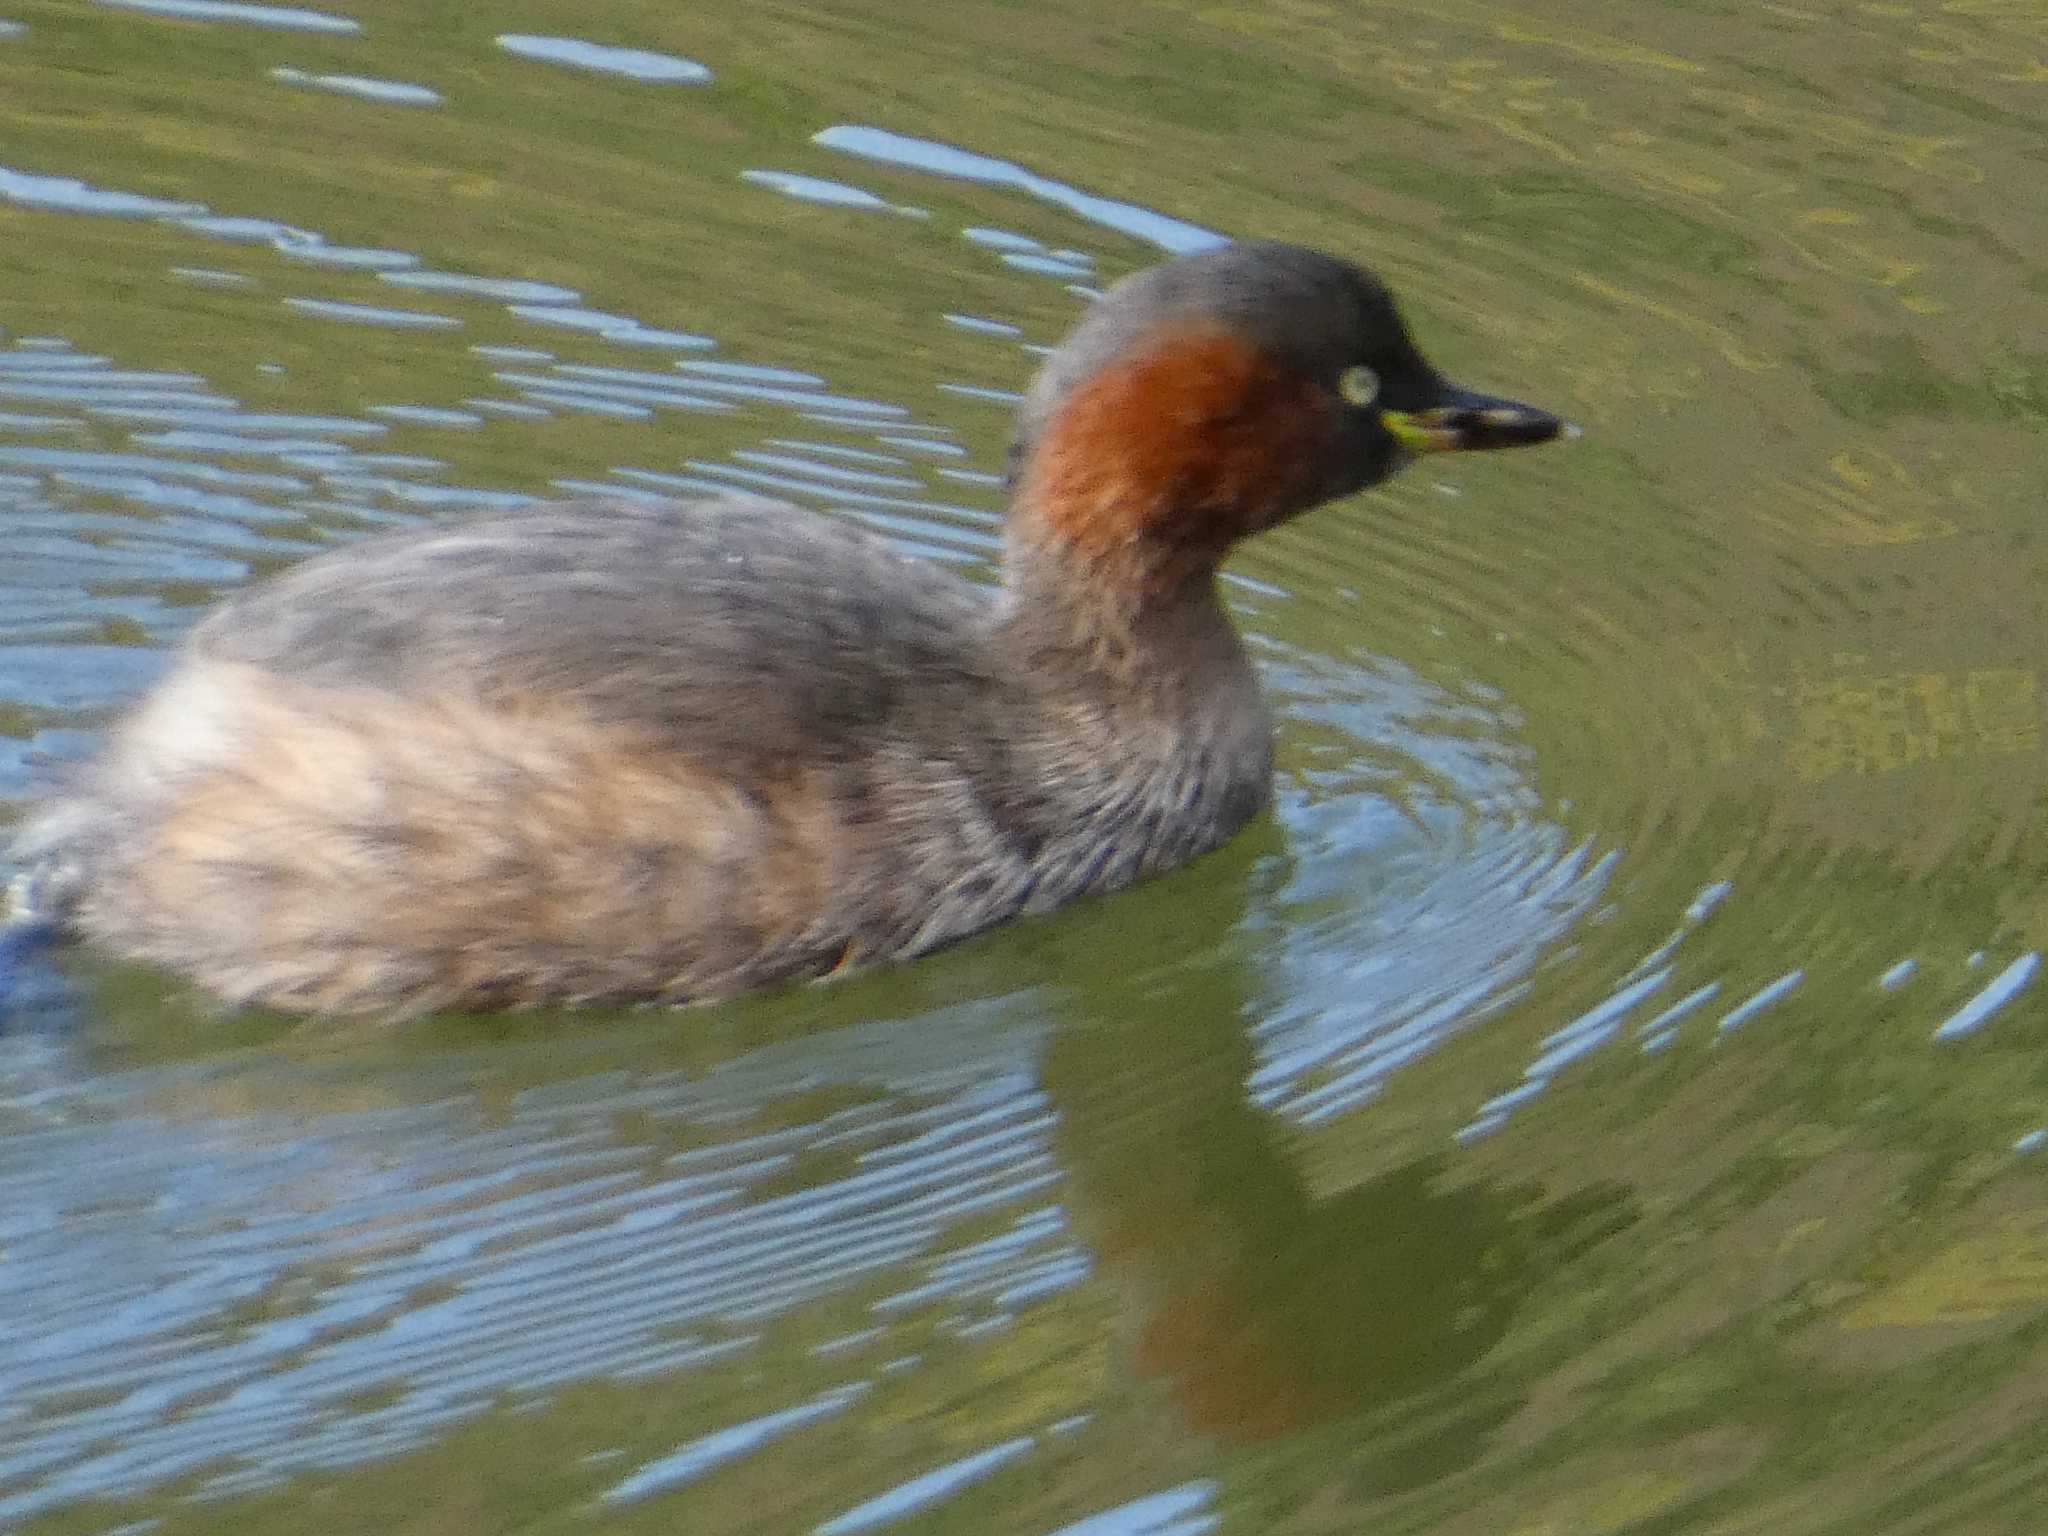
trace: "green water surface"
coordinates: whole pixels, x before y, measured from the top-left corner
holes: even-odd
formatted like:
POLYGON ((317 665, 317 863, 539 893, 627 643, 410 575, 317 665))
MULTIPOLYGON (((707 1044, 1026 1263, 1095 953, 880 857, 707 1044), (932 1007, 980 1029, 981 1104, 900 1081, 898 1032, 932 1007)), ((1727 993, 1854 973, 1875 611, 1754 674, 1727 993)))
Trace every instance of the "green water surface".
POLYGON ((1425 466, 1247 549, 1232 584, 1279 718, 1277 811, 1228 850, 1152 886, 846 986, 694 1012, 441 1020, 397 1031, 218 1016, 157 976, 23 960, 0 1052, 0 1527, 31 1532, 965 1531, 1130 1533, 1979 1533, 2038 1530, 2048 1495, 2048 1187, 2030 1135, 2047 1127, 2042 670, 2048 663, 2048 10, 2035 0, 1723 5, 1700 3, 834 4, 333 0, 316 12, 0 0, 0 237, 0 793, 16 808, 136 689, 204 606, 264 571, 374 528, 539 494, 764 486, 984 574, 993 556, 1007 396, 1108 279, 1217 235, 1298 239, 1378 267, 1448 373, 1558 409, 1584 432, 1556 449, 1425 466), (701 63, 708 81, 650 80, 513 53, 501 35, 566 37, 701 63), (547 285, 530 291, 407 286, 408 271, 547 285), (693 381, 799 390, 677 403, 693 381))

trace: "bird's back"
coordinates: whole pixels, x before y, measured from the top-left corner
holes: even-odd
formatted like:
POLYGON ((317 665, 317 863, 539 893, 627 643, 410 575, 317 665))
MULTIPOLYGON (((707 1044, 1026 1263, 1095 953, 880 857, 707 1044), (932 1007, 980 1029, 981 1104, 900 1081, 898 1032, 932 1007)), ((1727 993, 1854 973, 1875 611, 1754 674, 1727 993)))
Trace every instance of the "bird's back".
POLYGON ((824 753, 926 694, 988 685, 979 662, 992 593, 929 561, 907 557, 851 525, 778 502, 735 499, 565 503, 369 541, 338 556, 308 562, 238 597, 199 625, 189 645, 192 663, 250 665, 276 677, 325 687, 470 694, 479 702, 515 706, 533 698, 664 736, 713 769, 720 754, 824 753))

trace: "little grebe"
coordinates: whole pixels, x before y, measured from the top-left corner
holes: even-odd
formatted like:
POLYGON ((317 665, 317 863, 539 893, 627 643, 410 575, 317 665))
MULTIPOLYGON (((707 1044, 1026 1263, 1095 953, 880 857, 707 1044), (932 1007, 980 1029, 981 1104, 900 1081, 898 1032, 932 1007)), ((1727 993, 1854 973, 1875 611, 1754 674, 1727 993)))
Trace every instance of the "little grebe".
POLYGON ((102 756, 28 826, 20 844, 55 917, 114 953, 180 971, 223 999, 301 1011, 391 1013, 605 1000, 683 1003, 894 960, 1169 869, 1229 839, 1270 797, 1270 726, 1252 666, 1215 589, 1219 563, 1238 540, 1381 480, 1414 453, 1541 443, 1560 428, 1548 413, 1449 386, 1417 352, 1382 285, 1353 264, 1289 245, 1244 242, 1135 274, 1098 302, 1046 364, 1019 410, 1001 589, 982 587, 824 516, 761 500, 584 501, 377 538, 318 557, 232 601, 195 629, 166 679, 114 730, 102 756))

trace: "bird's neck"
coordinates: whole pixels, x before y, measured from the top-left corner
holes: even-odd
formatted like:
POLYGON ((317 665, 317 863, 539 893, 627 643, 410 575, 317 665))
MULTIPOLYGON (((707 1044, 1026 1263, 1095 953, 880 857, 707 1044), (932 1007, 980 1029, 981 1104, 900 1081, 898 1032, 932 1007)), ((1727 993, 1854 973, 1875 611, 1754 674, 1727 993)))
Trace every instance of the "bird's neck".
POLYGON ((1032 518, 1014 515, 1006 533, 1003 594, 997 626, 998 644, 1012 659, 1034 672, 1084 677, 1109 687, 1138 690, 1148 696, 1180 693, 1184 684, 1209 685, 1250 670, 1241 639, 1219 599, 1215 558, 1174 561, 1134 545, 1109 557, 1076 547, 1032 518))
POLYGON ((1040 778, 1054 807, 1048 823, 1119 851, 1118 858, 1084 860, 1090 870, 1162 869, 1221 843, 1268 801, 1271 788, 1271 727, 1267 706, 1242 640, 1219 598, 1214 564, 1167 588, 1133 585, 1066 549, 1020 543, 1013 533, 991 640, 999 664, 1033 719, 1028 749, 1041 755, 1040 778))

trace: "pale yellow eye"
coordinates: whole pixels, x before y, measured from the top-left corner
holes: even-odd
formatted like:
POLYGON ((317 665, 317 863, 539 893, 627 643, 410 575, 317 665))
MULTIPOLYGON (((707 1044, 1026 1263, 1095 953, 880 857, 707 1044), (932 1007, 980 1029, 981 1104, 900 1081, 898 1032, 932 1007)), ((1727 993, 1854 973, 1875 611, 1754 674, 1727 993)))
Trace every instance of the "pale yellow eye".
POLYGON ((1380 378, 1372 368, 1362 365, 1355 365, 1345 370, 1339 378, 1338 389, 1342 398, 1352 405, 1362 407, 1370 405, 1378 398, 1380 391, 1380 378))

